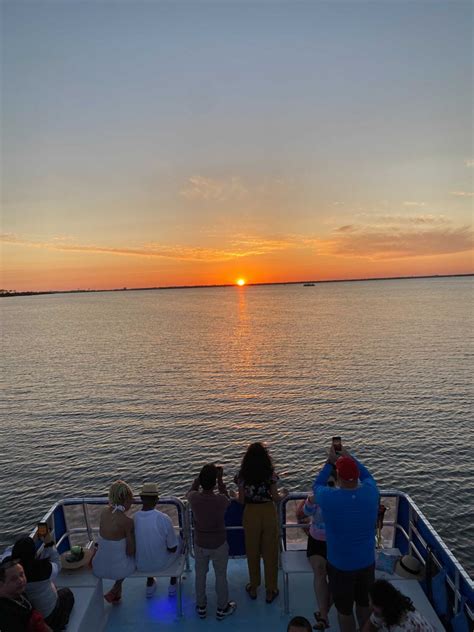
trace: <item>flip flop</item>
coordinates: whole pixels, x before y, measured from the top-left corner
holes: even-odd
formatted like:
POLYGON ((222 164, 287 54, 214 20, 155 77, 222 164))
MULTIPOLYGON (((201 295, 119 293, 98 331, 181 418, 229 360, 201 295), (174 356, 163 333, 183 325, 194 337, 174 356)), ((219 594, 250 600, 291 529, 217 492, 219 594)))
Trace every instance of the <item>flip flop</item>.
POLYGON ((266 602, 266 603, 271 604, 276 598, 279 594, 279 590, 278 589, 271 591, 267 591, 266 602))
POLYGON ((329 622, 329 621, 320 615, 322 614, 318 611, 313 613, 316 620, 316 623, 313 625, 313 629, 316 630, 324 631, 326 629, 330 627, 329 622))
POLYGON ((252 587, 250 583, 248 583, 245 588, 245 589, 249 596, 252 600, 255 600, 257 597, 256 589, 252 588, 252 587))

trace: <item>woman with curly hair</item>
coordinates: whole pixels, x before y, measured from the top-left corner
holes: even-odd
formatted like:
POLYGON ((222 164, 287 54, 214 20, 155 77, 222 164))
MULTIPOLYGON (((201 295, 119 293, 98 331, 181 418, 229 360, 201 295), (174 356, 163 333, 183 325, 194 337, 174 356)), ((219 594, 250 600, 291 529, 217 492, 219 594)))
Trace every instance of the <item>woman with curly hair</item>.
POLYGON ((126 515, 132 504, 133 498, 133 493, 130 487, 124 481, 118 480, 109 488, 109 504, 102 512, 100 517, 99 540, 97 552, 92 561, 93 571, 97 577, 115 580, 113 588, 103 596, 110 603, 117 604, 121 601, 122 585, 125 578, 133 573, 135 569, 135 562, 134 558, 135 550, 134 525, 133 520, 126 515))
POLYGON ((257 590, 261 582, 260 557, 263 557, 266 593, 266 603, 272 603, 279 593, 278 588, 278 522, 275 504, 281 500, 286 494, 280 495, 277 489, 278 476, 275 472, 272 460, 267 448, 261 442, 251 443, 243 457, 240 470, 236 478, 239 489, 239 502, 244 504, 243 524, 249 573, 249 582, 245 588, 252 600, 257 598, 257 590))
POLYGON ((434 632, 435 628, 417 611, 416 611, 410 598, 399 591, 392 584, 385 580, 376 580, 369 591, 372 610, 371 616, 364 628, 364 632, 374 631, 377 630, 381 632, 434 632))

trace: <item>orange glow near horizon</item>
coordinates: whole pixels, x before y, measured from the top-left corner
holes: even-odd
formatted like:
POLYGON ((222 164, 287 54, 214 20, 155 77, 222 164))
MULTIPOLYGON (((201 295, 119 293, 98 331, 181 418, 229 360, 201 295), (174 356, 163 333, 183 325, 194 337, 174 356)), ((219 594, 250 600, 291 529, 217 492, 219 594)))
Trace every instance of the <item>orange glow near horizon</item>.
POLYGON ((217 3, 190 3, 185 13, 168 9, 163 2, 120 3, 120 11, 106 13, 102 2, 62 3, 39 0, 32 2, 5 2, 2 77, 8 97, 0 122, 3 161, 0 236, 0 286, 4 293, 221 286, 244 289, 262 284, 415 276, 473 274, 474 152, 465 137, 472 124, 470 83, 457 80, 471 69, 472 41, 466 25, 472 17, 471 5, 462 3, 443 20, 435 2, 429 11, 414 10, 410 3, 381 3, 353 28, 353 8, 340 9, 339 4, 310 2, 294 17, 288 2, 272 14, 270 30, 266 3, 239 17, 238 28, 217 3), (321 43, 315 41, 313 29, 301 27, 314 21, 321 25, 321 43), (351 57, 331 53, 331 48, 355 51, 351 57), (284 47, 281 43, 298 36, 299 46, 284 47), (408 59, 416 59, 416 70, 404 72, 408 59), (399 49, 386 45, 388 40, 405 42, 399 49), (202 38, 212 39, 213 48, 202 46, 202 38), (88 50, 94 50, 94 69, 92 73, 88 50), (89 28, 106 20, 110 28, 89 28), (379 53, 376 65, 367 50, 379 53), (453 85, 459 107, 453 108, 453 85), (427 38, 415 35, 429 28, 427 38), (111 113, 111 102, 122 104, 111 113), (393 20, 391 4, 398 4, 393 20), (239 71, 250 64, 252 72, 239 71), (152 23, 154 36, 147 37, 152 23))
POLYGON ((0 287, 10 291, 51 291, 116 289, 123 288, 186 286, 193 285, 232 285, 244 288, 251 280, 251 284, 343 279, 473 273, 473 251, 454 253, 407 257, 395 259, 375 258, 365 252, 352 256, 329 253, 318 253, 304 247, 256 255, 252 253, 245 257, 245 271, 249 276, 244 276, 232 259, 227 261, 193 260, 189 261, 110 253, 63 251, 42 244, 33 246, 27 244, 9 243, 3 242, 2 247, 2 269, 0 275, 0 287))

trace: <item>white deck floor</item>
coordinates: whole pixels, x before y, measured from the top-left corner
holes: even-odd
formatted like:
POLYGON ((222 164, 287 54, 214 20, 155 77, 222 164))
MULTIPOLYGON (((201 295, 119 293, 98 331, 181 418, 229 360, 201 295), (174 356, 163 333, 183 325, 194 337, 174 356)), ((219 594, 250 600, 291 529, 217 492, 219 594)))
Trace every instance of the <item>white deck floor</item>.
MULTIPOLYGON (((82 600, 88 598, 97 581, 89 571, 61 572, 58 585, 70 585, 78 598, 77 609, 68 627, 68 632, 75 632, 80 629, 89 632, 138 632, 159 631, 166 632, 230 630, 234 632, 285 632, 289 620, 296 615, 304 615, 314 624, 313 612, 316 608, 311 574, 295 574, 290 576, 290 615, 283 613, 283 579, 280 575, 280 596, 270 605, 265 603, 265 590, 260 588, 257 601, 250 600, 244 588, 248 580, 246 560, 229 560, 229 597, 237 602, 237 611, 226 620, 220 621, 215 620, 215 608, 214 576, 211 569, 208 576, 208 614, 205 620, 199 619, 195 612, 194 589, 194 572, 186 573, 183 579, 183 617, 179 620, 176 615, 176 597, 168 597, 166 579, 159 579, 157 591, 152 599, 145 599, 145 578, 128 578, 124 583, 122 603, 118 606, 104 605, 105 617, 101 620, 102 603, 98 603, 98 612, 85 627, 79 628, 77 622, 82 600)), ((410 596, 418 610, 439 630, 444 629, 418 583, 413 580, 404 580, 394 576, 390 578, 402 592, 410 596)), ((332 608, 330 614, 331 631, 338 631, 336 611, 332 608)), ((105 592, 113 582, 104 581, 105 592)))

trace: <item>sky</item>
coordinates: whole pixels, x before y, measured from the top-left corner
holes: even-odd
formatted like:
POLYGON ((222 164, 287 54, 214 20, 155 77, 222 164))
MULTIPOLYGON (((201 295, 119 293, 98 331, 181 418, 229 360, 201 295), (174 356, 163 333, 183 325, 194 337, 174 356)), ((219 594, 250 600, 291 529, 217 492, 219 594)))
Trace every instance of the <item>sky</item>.
POLYGON ((453 0, 311 1, 168 2, 148 1, 3 0, 1 4, 1 287, 10 291, 225 284, 242 277, 249 283, 466 273, 473 273, 473 3, 453 0))

